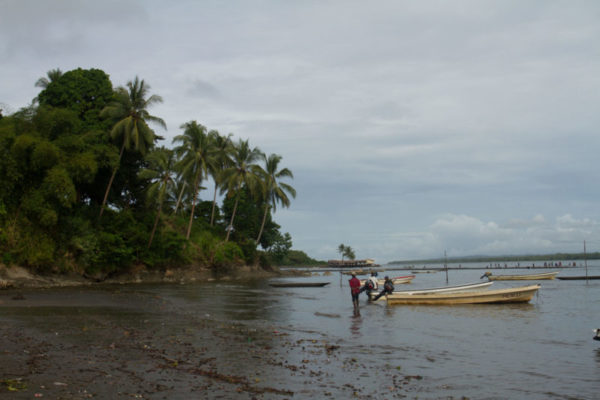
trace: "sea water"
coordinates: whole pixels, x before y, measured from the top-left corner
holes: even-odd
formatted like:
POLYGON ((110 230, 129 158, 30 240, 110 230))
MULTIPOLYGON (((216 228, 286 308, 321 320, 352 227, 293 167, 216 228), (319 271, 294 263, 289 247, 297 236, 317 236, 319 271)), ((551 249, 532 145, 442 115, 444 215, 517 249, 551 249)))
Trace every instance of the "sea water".
MULTIPOLYGON (((365 295, 360 297, 360 316, 354 313, 346 274, 316 271, 309 277, 290 277, 267 280, 202 282, 182 285, 123 285, 118 288, 120 298, 142 299, 146 296, 157 298, 176 311, 169 317, 180 319, 179 326, 195 319, 208 318, 222 324, 241 323, 288 335, 290 341, 323 340, 338 347, 343 354, 362 363, 370 363, 386 368, 397 368, 403 375, 418 376, 420 380, 408 393, 396 392, 395 396, 424 399, 452 398, 491 399, 600 399, 600 342, 592 340, 594 328, 600 328, 600 280, 495 281, 492 289, 540 283, 542 287, 528 304, 455 305, 438 306, 416 305, 388 305, 384 302, 369 303, 365 295), (268 286, 269 281, 328 282, 327 286, 286 288, 268 286)), ((86 302, 104 307, 116 307, 101 289, 76 288, 26 292, 25 297, 34 299, 38 297, 46 303, 45 309, 68 302, 86 302)), ((487 269, 454 269, 432 273, 418 273, 410 284, 397 285, 397 290, 433 287, 486 281, 480 278, 487 269)), ((327 372, 341 385, 349 382, 358 387, 382 388, 375 398, 386 398, 390 383, 386 374, 353 374, 352 370, 327 372)), ((507 270, 491 270, 495 275, 546 272, 551 270, 511 269, 507 270)), ((275 386, 297 388, 304 383, 279 375, 275 386)), ((560 275, 585 275, 585 269, 579 267, 560 269, 560 275)), ((392 276, 409 275, 411 270, 400 271, 390 270, 381 273, 392 276)), ((589 265, 589 275, 600 275, 600 266, 589 265)), ((236 355, 223 352, 234 364, 236 355)), ((18 318, 27 318, 25 310, 12 312, 24 314, 18 318)), ((290 359, 290 363, 302 363, 302 360, 290 359)), ((289 358, 300 357, 291 351, 289 358)), ((52 312, 44 311, 52 320, 52 312)))

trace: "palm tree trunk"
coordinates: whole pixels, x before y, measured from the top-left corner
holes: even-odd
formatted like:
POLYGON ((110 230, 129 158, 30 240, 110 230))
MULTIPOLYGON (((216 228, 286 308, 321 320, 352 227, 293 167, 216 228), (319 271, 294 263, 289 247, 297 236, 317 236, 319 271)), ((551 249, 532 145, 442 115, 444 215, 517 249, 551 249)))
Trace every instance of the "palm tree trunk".
POLYGON ((239 199, 239 194, 237 197, 236 195, 236 200, 234 205, 234 209, 233 210, 232 215, 229 226, 228 225, 227 233, 225 241, 226 242, 228 241, 230 234, 231 231, 233 227, 233 223, 237 208, 239 199))
POLYGON ((192 208, 189 222, 186 236, 186 240, 188 240, 190 236, 191 230, 194 214, 197 196, 199 183, 200 171, 199 171, 196 177, 194 188, 194 195, 192 203, 192 208))
POLYGON ((173 215, 174 214, 176 214, 180 204, 183 194, 185 187, 188 184, 185 182, 183 182, 182 188, 179 195, 173 215))
POLYGON ((157 228, 157 225, 160 217, 162 205, 161 204, 157 213, 154 224, 149 241, 147 248, 149 249, 153 240, 154 235, 157 228))
POLYGON ((262 221, 258 236, 256 240, 257 245, 257 247, 260 242, 260 241, 264 228, 268 211, 270 209, 270 205, 267 203, 265 206, 265 210, 262 221))
POLYGON ((99 219, 102 216, 107 200, 111 187, 120 163, 125 146, 125 141, 124 141, 121 148, 120 152, 117 166, 114 169, 111 177, 108 184, 103 201, 99 215, 99 219))
POLYGON ((211 216, 210 226, 213 226, 215 210, 216 200, 217 188, 217 184, 215 181, 215 186, 214 193, 212 209, 211 216))

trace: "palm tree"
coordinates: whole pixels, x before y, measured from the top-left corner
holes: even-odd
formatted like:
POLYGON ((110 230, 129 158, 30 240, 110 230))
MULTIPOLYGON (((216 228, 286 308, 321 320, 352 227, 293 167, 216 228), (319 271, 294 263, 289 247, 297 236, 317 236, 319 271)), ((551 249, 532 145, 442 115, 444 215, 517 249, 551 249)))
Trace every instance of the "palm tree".
POLYGON ((192 199, 192 205, 190 217, 187 230, 186 239, 189 239, 200 185, 203 178, 207 176, 209 167, 213 162, 213 154, 206 128, 195 121, 191 121, 180 126, 184 131, 183 135, 176 136, 173 140, 173 143, 178 142, 182 144, 174 149, 180 159, 177 168, 181 175, 192 182, 194 193, 192 199))
POLYGON ((41 88, 46 89, 50 83, 55 81, 59 79, 63 74, 63 72, 58 68, 50 70, 47 73, 47 77, 42 77, 37 80, 35 84, 36 87, 40 87, 41 88))
POLYGON ((163 205, 169 190, 174 183, 171 175, 173 171, 174 159, 173 151, 162 147, 150 153, 145 160, 148 162, 149 167, 140 171, 139 176, 142 179, 149 179, 153 182, 149 186, 147 192, 147 198, 149 202, 157 204, 158 209, 148 244, 148 248, 150 248, 160 217, 163 205))
POLYGON ((280 155, 272 154, 267 158, 263 155, 265 165, 263 182, 266 195, 265 209, 261 225, 256 241, 258 245, 263 232, 266 219, 269 209, 272 208, 275 212, 278 201, 284 207, 289 207, 290 203, 290 198, 286 195, 289 193, 294 199, 296 195, 296 192, 294 188, 286 183, 280 182, 280 179, 287 177, 293 179, 293 174, 288 168, 284 168, 278 171, 279 162, 283 159, 280 155))
POLYGON ((222 190, 226 190, 229 196, 236 196, 236 198, 230 222, 227 228, 226 242, 228 241, 232 228, 239 200, 239 194, 243 186, 247 187, 251 194, 255 195, 261 190, 261 177, 264 173, 261 167, 254 163, 262 157, 263 153, 256 147, 251 149, 249 145, 248 140, 244 141, 240 140, 234 147, 232 155, 232 165, 224 170, 221 175, 222 183, 222 190))
POLYGON ((214 161, 209 168, 209 172, 213 179, 215 184, 214 190, 213 201, 210 224, 212 227, 214 224, 214 219, 216 204, 216 200, 217 190, 221 183, 220 173, 231 164, 231 160, 229 156, 233 148, 233 144, 231 140, 231 133, 226 136, 221 136, 218 131, 213 130, 209 132, 210 141, 214 151, 214 161))
POLYGON ((348 259, 353 260, 355 259, 355 255, 354 251, 350 246, 346 246, 344 250, 344 254, 342 254, 348 258, 348 259))
POLYGON ((152 129, 148 126, 148 122, 156 123, 166 129, 166 124, 162 119, 149 114, 147 110, 153 104, 162 102, 162 98, 156 94, 147 97, 150 86, 136 76, 134 80, 127 83, 127 89, 120 87, 116 89, 115 94, 116 99, 103 109, 100 116, 113 119, 117 121, 110 132, 111 139, 121 141, 121 147, 117 164, 114 169, 106 190, 99 216, 101 217, 107 201, 108 195, 121 160, 124 150, 132 149, 143 155, 153 146, 157 137, 152 129))
POLYGON ((341 254, 342 258, 342 262, 343 262, 345 254, 346 248, 347 247, 343 244, 340 244, 338 247, 338 252, 341 254))

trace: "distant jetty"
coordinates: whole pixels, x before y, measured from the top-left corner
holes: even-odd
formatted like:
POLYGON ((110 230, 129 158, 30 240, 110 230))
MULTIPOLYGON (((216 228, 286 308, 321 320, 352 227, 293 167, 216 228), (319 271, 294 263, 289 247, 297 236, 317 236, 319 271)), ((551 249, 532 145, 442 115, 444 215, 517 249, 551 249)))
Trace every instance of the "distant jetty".
POLYGON ((380 265, 375 263, 373 259, 362 259, 360 260, 328 260, 327 266, 335 268, 364 268, 377 267, 380 265))

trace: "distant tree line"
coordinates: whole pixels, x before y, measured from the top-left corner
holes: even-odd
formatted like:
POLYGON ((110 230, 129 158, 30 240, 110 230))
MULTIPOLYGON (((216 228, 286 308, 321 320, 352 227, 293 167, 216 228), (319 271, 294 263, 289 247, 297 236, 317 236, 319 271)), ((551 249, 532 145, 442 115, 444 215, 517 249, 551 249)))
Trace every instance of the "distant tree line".
POLYGON ((275 154, 266 155, 247 140, 233 140, 232 134, 224 135, 193 120, 183 124, 169 147, 161 144, 165 139, 154 131, 154 127, 166 128, 166 122, 150 113, 151 106, 163 101, 161 97, 150 93, 150 86, 138 77, 115 89, 107 74, 100 69, 78 69, 63 73, 56 68, 35 83, 42 90, 30 105, 11 115, 0 116, 0 263, 26 266, 41 271, 76 272, 107 275, 137 264, 158 268, 180 265, 200 265, 222 270, 244 264, 269 265, 288 261, 293 239, 272 219, 277 206, 289 207, 297 191, 284 180, 293 178, 292 171, 281 166, 282 156, 275 154), (218 194, 222 195, 222 204, 217 203, 218 194))
POLYGON ((546 260, 551 261, 561 261, 590 259, 600 259, 600 252, 595 252, 591 253, 560 253, 541 255, 527 255, 517 256, 513 255, 509 256, 486 256, 464 257, 443 258, 399 261, 392 261, 387 264, 403 265, 410 264, 443 264, 444 262, 453 263, 484 262, 511 262, 534 261, 546 260))

